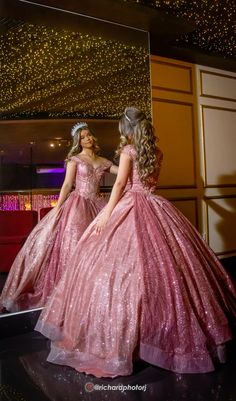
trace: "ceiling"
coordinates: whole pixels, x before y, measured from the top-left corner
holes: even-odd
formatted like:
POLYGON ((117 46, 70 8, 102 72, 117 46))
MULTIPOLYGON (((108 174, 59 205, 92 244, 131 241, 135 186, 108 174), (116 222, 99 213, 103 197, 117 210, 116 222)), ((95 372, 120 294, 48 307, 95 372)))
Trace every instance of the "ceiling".
MULTIPOLYGON (((235 62, 236 54, 236 2, 233 0, 122 0, 126 3, 143 6, 151 9, 160 11, 169 16, 180 18, 187 23, 193 24, 194 28, 191 32, 181 34, 173 40, 168 41, 168 48, 166 52, 181 56, 190 60, 198 60, 208 65, 218 66, 227 69, 231 69, 235 71, 236 66, 235 62)), ((153 51, 158 51, 158 45, 153 44, 153 51)), ((160 45, 159 53, 163 50, 160 45)))

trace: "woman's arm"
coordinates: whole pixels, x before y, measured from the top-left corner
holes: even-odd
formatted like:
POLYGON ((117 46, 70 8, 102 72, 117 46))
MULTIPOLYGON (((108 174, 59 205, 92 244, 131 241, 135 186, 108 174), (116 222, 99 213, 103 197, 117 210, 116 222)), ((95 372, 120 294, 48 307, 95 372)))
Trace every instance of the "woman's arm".
POLYGON ((118 168, 119 170, 118 165, 117 167, 114 163, 110 168, 109 172, 112 174, 113 174, 117 175, 118 173, 118 168))
POLYGON ((66 198, 69 193, 70 192, 74 182, 76 171, 76 162, 72 161, 70 161, 67 163, 65 179, 62 186, 60 192, 57 204, 55 208, 58 209, 59 209, 61 205, 62 205, 66 198))
POLYGON ((111 192, 110 198, 108 203, 104 209, 99 220, 96 225, 96 232, 101 232, 104 228, 114 208, 118 202, 123 192, 127 182, 130 173, 131 165, 131 161, 130 157, 126 154, 122 153, 120 157, 120 161, 118 171, 117 177, 111 192))

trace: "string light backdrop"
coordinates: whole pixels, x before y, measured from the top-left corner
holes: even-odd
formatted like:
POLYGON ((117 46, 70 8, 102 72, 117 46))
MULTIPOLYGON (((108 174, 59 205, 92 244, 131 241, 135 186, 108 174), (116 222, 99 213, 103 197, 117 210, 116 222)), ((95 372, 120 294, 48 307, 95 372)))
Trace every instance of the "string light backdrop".
POLYGON ((2 95, 0 105, 1 119, 38 118, 118 118, 126 105, 134 105, 141 108, 149 117, 151 113, 150 94, 149 53, 147 49, 143 47, 81 33, 67 31, 41 25, 36 25, 23 22, 1 20, 7 30, 1 36, 0 51, 2 70, 2 95))

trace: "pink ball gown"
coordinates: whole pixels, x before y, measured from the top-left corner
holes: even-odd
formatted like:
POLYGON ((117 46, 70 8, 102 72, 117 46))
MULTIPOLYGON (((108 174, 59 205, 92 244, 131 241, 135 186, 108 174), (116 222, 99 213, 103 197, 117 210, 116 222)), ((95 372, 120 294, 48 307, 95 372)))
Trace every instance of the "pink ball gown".
POLYGON ((106 202, 99 194, 99 188, 101 180, 107 170, 108 172, 112 164, 109 160, 105 159, 102 165, 96 168, 91 165, 77 156, 74 156, 70 159, 76 163, 76 169, 75 188, 70 194, 60 208, 57 213, 53 210, 48 213, 37 225, 30 234, 21 250, 18 254, 11 268, 0 298, 0 306, 12 312, 32 308, 42 307, 45 303, 65 269, 70 255, 73 251, 84 231, 104 206, 106 202))
POLYGON ((154 365, 180 373, 191 373, 208 372, 214 370, 214 361, 224 361, 224 353, 225 343, 232 338, 230 323, 236 316, 236 291, 234 285, 214 254, 191 223, 167 200, 153 193, 152 188, 147 188, 141 183, 135 162, 136 152, 133 146, 128 145, 122 150, 132 159, 132 170, 122 197, 114 209, 102 233, 96 235, 95 226, 99 215, 86 230, 69 262, 69 266, 54 291, 36 325, 36 329, 52 340, 48 361, 58 364, 68 365, 79 371, 101 377, 112 377, 131 374, 134 355, 154 365))

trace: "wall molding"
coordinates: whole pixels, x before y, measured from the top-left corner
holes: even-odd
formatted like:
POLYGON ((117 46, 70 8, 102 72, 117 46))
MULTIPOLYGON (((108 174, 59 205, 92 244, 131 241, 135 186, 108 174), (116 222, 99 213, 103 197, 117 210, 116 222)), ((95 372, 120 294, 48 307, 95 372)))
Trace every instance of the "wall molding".
POLYGON ((196 189, 197 187, 197 175, 196 154, 196 145, 195 140, 196 134, 195 130, 194 109, 194 105, 192 102, 182 101, 170 99, 165 99, 157 97, 152 97, 152 102, 156 102, 176 104, 179 105, 189 106, 191 110, 191 114, 192 118, 191 117, 192 123, 192 134, 193 154, 193 169, 194 181, 193 185, 160 185, 159 188, 162 189, 175 189, 180 188, 187 189, 196 189))
POLYGON ((184 90, 167 87, 165 87, 158 85, 152 85, 152 89, 156 89, 164 91, 174 92, 179 93, 183 93, 193 95, 193 84, 192 67, 184 66, 182 65, 169 62, 152 59, 152 64, 155 64, 164 65, 178 69, 187 70, 189 73, 189 82, 190 90, 184 90))
POLYGON ((207 98, 218 99, 227 101, 236 102, 236 98, 226 97, 222 96, 212 95, 205 93, 204 94, 203 79, 203 75, 212 75, 218 77, 226 78, 229 79, 236 80, 236 76, 229 75, 225 74, 222 74, 210 71, 204 70, 200 70, 200 96, 203 97, 207 98))
POLYGON ((213 106, 202 104, 201 107, 202 128, 203 148, 203 161, 204 181, 204 188, 208 188, 227 187, 235 187, 236 183, 228 184, 208 184, 207 179, 207 172, 206 153, 206 135, 205 128, 204 111, 207 109, 218 110, 231 112, 236 113, 236 109, 229 108, 225 107, 213 106))

